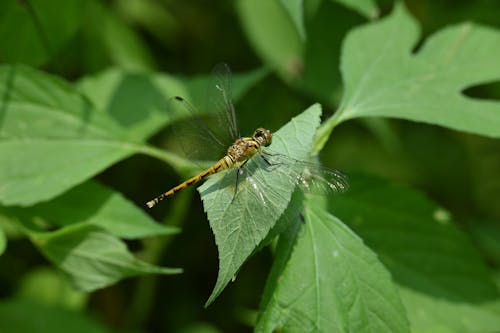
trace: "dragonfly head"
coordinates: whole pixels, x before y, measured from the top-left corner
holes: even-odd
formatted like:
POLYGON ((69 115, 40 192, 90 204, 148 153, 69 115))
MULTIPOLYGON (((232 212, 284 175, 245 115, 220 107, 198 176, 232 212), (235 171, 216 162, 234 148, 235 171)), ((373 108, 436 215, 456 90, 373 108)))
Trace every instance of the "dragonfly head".
POLYGON ((257 129, 256 129, 252 137, 256 141, 262 146, 266 147, 270 145, 272 141, 272 133, 268 130, 263 128, 259 128, 257 129))

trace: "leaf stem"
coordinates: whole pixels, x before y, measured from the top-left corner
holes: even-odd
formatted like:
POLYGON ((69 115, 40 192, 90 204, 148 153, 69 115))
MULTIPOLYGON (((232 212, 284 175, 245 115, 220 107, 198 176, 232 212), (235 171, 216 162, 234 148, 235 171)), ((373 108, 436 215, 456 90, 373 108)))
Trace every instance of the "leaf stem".
POLYGON ((341 113, 338 109, 333 115, 320 125, 316 132, 311 152, 312 155, 316 155, 323 149, 331 134, 333 130, 340 122, 340 117, 341 113))
POLYGON ((170 152, 148 145, 134 145, 134 149, 138 152, 148 156, 156 158, 170 165, 179 172, 182 173, 190 172, 193 170, 198 170, 199 168, 196 164, 180 156, 170 152))

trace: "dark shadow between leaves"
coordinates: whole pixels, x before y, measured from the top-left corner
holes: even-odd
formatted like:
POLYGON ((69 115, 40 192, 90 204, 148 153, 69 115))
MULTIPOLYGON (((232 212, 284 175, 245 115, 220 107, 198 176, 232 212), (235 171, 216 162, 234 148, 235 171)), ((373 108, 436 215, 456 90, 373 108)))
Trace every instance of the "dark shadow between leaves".
POLYGON ((461 92, 463 95, 476 100, 495 101, 500 102, 500 81, 496 81, 494 82, 490 82, 476 85, 468 87, 461 92))
POLYGON ((16 74, 16 69, 13 65, 8 67, 8 72, 7 77, 5 81, 5 85, 4 92, 1 97, 0 114, 0 130, 3 126, 3 123, 5 118, 6 110, 7 112, 8 104, 10 103, 13 87, 14 78, 16 74))
POLYGON ((41 220, 47 224, 62 227, 88 221, 111 199, 113 191, 103 191, 98 184, 92 181, 88 181, 70 190, 50 201, 23 208, 15 207, 5 207, 2 212, 7 215, 18 218, 23 225, 29 229, 33 229, 35 222, 41 220))

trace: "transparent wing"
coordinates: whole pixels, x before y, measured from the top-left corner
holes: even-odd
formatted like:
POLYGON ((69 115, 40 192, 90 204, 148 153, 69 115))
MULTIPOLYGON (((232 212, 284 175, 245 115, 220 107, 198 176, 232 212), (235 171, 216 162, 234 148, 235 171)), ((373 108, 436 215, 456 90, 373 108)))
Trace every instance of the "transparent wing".
POLYGON ((186 100, 181 97, 177 96, 169 99, 167 103, 167 112, 176 119, 181 119, 172 124, 172 130, 175 136, 175 141, 181 149, 181 152, 189 159, 196 161, 205 161, 216 160, 224 156, 228 147, 232 142, 226 142, 212 131, 214 119, 202 113, 186 100))
POLYGON ((239 136, 234 107, 231 100, 231 73, 227 64, 217 64, 213 70, 207 88, 204 105, 197 109, 185 99, 177 96, 170 99, 167 106, 168 112, 178 119, 184 119, 175 123, 172 127, 180 147, 184 155, 190 159, 199 161, 216 160, 224 156, 228 148, 239 136))
POLYGON ((206 102, 207 112, 215 117, 217 125, 213 132, 224 141, 230 141, 232 144, 240 135, 235 114, 235 110, 232 101, 231 71, 228 65, 224 63, 221 63, 216 65, 212 71, 211 80, 206 95, 206 102))
POLYGON ((278 172, 283 175, 292 183, 301 187, 304 192, 316 194, 343 193, 349 189, 348 177, 340 170, 327 168, 316 163, 297 160, 285 155, 268 151, 262 151, 260 157, 264 160, 267 165, 267 169, 274 172, 278 172))

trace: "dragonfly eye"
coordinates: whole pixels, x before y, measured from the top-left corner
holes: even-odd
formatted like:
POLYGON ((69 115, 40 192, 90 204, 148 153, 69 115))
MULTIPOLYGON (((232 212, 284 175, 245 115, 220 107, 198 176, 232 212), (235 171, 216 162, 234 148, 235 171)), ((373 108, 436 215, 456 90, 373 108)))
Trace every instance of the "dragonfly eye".
POLYGON ((258 128, 254 133, 253 136, 254 140, 256 140, 260 145, 264 146, 268 146, 271 144, 272 140, 272 135, 270 131, 266 129, 262 128, 258 128))

